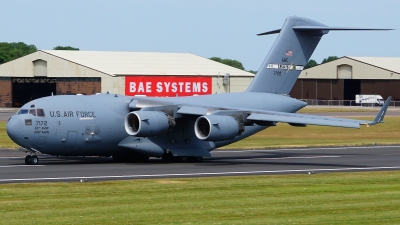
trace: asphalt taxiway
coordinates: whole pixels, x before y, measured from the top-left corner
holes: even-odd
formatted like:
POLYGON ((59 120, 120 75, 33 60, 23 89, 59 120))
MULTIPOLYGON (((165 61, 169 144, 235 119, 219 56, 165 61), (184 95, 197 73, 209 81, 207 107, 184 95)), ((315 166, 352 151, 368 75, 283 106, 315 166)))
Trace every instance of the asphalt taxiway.
POLYGON ((89 181, 87 182, 107 180, 159 178, 190 177, 224 176, 247 175, 288 174, 306 174, 338 172, 400 170, 400 146, 366 146, 364 147, 343 147, 321 148, 280 149, 266 150, 218 150, 211 152, 213 157, 204 159, 201 163, 165 163, 157 158, 152 158, 146 163, 114 163, 111 158, 87 157, 66 157, 40 156, 40 165, 25 165, 24 161, 25 153, 9 149, 0 149, 0 183, 74 181, 72 182, 89 181))

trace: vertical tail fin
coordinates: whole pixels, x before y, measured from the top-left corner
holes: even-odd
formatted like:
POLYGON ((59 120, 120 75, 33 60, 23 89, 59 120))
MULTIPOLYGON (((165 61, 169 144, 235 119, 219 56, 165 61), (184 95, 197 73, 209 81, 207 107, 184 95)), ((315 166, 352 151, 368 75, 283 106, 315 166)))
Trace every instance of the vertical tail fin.
POLYGON ((279 33, 279 35, 246 92, 263 92, 279 94, 289 94, 297 79, 304 67, 307 63, 323 35, 328 33, 331 30, 391 30, 389 29, 376 29, 352 28, 330 27, 315 21, 305 18, 293 16, 287 18, 282 28, 277 30, 272 31, 259 34, 257 35, 265 35, 279 33))

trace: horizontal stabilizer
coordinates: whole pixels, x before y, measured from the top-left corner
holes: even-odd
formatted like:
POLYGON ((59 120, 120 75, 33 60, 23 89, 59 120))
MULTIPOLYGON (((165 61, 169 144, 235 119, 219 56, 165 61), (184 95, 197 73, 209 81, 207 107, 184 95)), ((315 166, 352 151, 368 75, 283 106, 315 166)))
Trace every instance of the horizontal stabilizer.
POLYGON ((256 35, 258 35, 259 36, 273 34, 280 33, 281 29, 276 29, 278 30, 274 30, 262 33, 256 35))
MULTIPOLYGON (((380 30, 384 31, 393 30, 393 29, 371 28, 364 28, 344 27, 338 27, 320 26, 295 26, 291 28, 296 31, 332 31, 330 30, 337 31, 358 31, 362 30, 366 31, 371 30, 380 30)), ((262 33, 256 34, 259 36, 267 35, 272 34, 280 33, 281 31, 281 29, 276 29, 278 30, 274 30, 262 33)))
POLYGON ((324 30, 328 31, 333 30, 347 30, 351 31, 352 30, 385 30, 383 31, 390 30, 394 30, 392 29, 372 28, 363 28, 345 27, 338 27, 320 26, 295 26, 294 25, 293 30, 298 31, 315 31, 324 30))

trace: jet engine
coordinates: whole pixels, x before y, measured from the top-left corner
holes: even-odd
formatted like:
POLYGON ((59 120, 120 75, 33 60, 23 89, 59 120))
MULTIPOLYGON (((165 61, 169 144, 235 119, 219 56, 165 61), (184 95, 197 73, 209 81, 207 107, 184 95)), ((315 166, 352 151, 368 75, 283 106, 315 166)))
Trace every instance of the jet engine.
POLYGON ((166 113, 158 111, 135 111, 128 114, 127 115, 124 122, 126 131, 129 135, 140 137, 154 136, 165 132, 171 129, 175 126, 175 120, 171 117, 166 114, 166 113))
POLYGON ((208 141, 219 141, 228 140, 232 139, 244 131, 244 127, 236 118, 231 116, 211 115, 205 115, 207 116, 202 116, 197 119, 195 123, 195 133, 197 137, 201 140, 208 141))

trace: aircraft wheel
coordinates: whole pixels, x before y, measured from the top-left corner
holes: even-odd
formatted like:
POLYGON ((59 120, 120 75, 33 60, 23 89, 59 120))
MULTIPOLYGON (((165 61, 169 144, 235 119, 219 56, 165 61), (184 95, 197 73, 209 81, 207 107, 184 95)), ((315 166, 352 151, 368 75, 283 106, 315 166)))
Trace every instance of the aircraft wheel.
POLYGON ((203 158, 204 157, 193 157, 193 161, 196 162, 202 162, 203 158))
POLYGON ((39 162, 39 160, 37 156, 36 155, 32 155, 34 156, 31 156, 29 162, 30 160, 30 165, 37 165, 39 162))
POLYGON ((171 152, 167 153, 165 153, 162 157, 162 161, 165 162, 172 162, 174 157, 173 157, 171 152))
POLYGON ((149 157, 147 156, 138 156, 136 159, 137 162, 144 163, 149 161, 149 157))
POLYGON ((161 157, 162 162, 163 161, 164 162, 168 162, 168 157, 164 155, 161 157))
POLYGON ((148 156, 140 155, 113 155, 112 158, 114 162, 121 163, 128 163, 141 162, 143 163, 148 161, 149 159, 149 157, 148 156))
POLYGON ((27 155, 25 158, 25 164, 27 165, 31 165, 30 162, 30 160, 32 156, 31 155, 27 155))
POLYGON ((123 162, 123 158, 124 159, 121 155, 113 155, 112 157, 113 161, 118 163, 123 162))
POLYGON ((179 159, 179 161, 185 163, 190 161, 190 157, 184 156, 180 156, 179 159))

